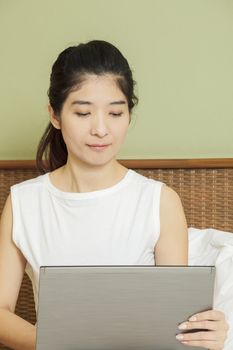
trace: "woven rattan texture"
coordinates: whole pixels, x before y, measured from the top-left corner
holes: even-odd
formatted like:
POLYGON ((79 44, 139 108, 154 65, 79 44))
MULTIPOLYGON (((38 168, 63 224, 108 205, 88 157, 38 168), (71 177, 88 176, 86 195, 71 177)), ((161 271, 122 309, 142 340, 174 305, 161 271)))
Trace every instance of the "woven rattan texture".
MULTIPOLYGON (((226 169, 142 169, 137 169, 138 172, 148 177, 159 180, 174 188, 180 196, 184 207, 188 225, 193 227, 200 228, 212 227, 218 229, 233 232, 233 169, 230 168, 226 169)), ((6 170, 0 169, 0 213, 2 209, 11 185, 36 176, 39 174, 34 170, 6 170)), ((16 308, 16 313, 30 322, 35 323, 35 315, 33 295, 30 281, 25 274, 22 284, 16 308)), ((0 345, 1 350, 9 348, 0 345)))
POLYGON ((233 232, 233 171, 232 167, 227 169, 167 169, 139 170, 140 173, 146 176, 162 181, 174 189, 180 195, 184 208, 188 224, 189 227, 204 228, 210 227, 221 230, 233 232))

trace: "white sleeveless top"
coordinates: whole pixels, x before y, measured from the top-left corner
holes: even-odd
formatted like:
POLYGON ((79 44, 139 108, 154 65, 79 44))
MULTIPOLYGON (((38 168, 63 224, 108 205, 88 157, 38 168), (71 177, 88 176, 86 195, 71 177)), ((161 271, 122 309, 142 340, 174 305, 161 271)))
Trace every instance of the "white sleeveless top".
POLYGON ((42 175, 34 179, 28 180, 11 187, 13 215, 13 241, 23 254, 27 261, 26 271, 32 281, 36 308, 37 311, 39 272, 40 266, 57 265, 155 265, 154 249, 160 233, 160 196, 162 183, 145 177, 129 169, 124 178, 114 186, 97 191, 82 193, 74 193, 59 191, 50 181, 49 174, 42 175))

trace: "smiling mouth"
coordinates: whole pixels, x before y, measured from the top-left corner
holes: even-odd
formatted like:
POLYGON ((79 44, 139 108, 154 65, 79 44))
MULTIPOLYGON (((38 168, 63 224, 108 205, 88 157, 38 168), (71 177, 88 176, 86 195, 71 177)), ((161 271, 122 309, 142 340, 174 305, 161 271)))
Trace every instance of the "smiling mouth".
POLYGON ((104 147, 110 145, 108 144, 88 144, 88 146, 93 147, 104 147))
POLYGON ((111 145, 109 144, 87 144, 87 146, 94 150, 103 150, 107 148, 107 147, 111 145))

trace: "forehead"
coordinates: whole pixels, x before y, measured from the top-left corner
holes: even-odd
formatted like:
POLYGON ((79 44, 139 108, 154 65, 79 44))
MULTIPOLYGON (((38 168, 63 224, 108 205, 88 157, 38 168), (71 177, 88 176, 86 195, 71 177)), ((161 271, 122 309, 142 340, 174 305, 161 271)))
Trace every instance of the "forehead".
POLYGON ((101 75, 96 75, 86 75, 81 83, 76 90, 70 92, 67 98, 67 102, 72 104, 75 100, 83 100, 91 102, 93 104, 108 104, 116 100, 123 100, 127 102, 125 96, 119 87, 117 81, 117 77, 113 75, 109 74, 101 75))

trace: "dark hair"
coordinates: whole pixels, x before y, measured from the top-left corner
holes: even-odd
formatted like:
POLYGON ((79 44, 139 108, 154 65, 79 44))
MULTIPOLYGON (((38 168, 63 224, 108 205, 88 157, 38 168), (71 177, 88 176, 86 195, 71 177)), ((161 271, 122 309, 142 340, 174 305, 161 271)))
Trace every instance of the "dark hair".
MULTIPOLYGON (((48 92, 49 102, 55 113, 58 117, 62 110, 63 105, 69 93, 73 90, 77 89, 80 84, 85 80, 85 74, 92 74, 101 75, 109 73, 116 75, 116 80, 119 87, 127 99, 129 111, 137 104, 138 100, 134 93, 134 87, 135 83, 132 76, 132 72, 126 59, 115 46, 105 41, 98 40, 94 40, 87 43, 76 46, 69 47, 59 54, 58 58, 53 65, 50 77, 50 86, 48 92)), ((41 139, 38 147, 36 160, 38 169, 42 172, 51 171, 63 165, 67 162, 67 149, 60 129, 56 129, 50 122, 41 139)))

